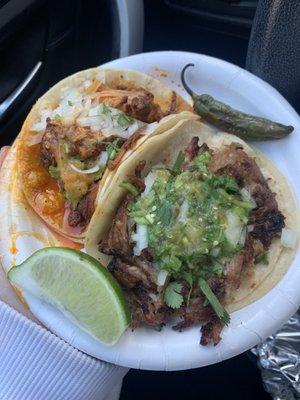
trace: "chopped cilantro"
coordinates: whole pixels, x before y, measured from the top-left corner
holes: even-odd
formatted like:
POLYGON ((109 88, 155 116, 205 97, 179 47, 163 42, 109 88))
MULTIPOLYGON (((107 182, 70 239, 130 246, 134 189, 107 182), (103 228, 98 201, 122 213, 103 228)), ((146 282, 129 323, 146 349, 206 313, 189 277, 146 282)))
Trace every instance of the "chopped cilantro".
POLYGON ((177 175, 181 173, 182 165, 184 161, 185 157, 183 152, 181 150, 178 154, 178 155, 172 169, 172 173, 175 175, 177 175))
POLYGON ((57 180, 61 179, 60 178, 60 172, 58 168, 51 165, 48 170, 49 170, 49 175, 50 173, 51 177, 57 180))
POLYGON ((108 106, 104 101, 102 104, 102 112, 104 115, 109 117, 116 118, 116 121, 119 126, 125 128, 129 127, 135 120, 135 119, 130 116, 129 116, 122 112, 121 111, 115 114, 112 114, 112 110, 110 106, 108 106))
POLYGON ((134 121, 134 118, 131 117, 121 112, 117 115, 117 123, 120 127, 125 128, 129 127, 134 121))
POLYGON ((193 278, 191 273, 185 272, 184 274, 184 278, 189 284, 191 287, 193 284, 193 278))
POLYGON ((139 194, 139 191, 134 185, 127 181, 123 181, 123 182, 119 184, 119 186, 125 189, 133 195, 136 196, 139 194))
POLYGON ((245 200, 240 200, 237 198, 232 194, 227 193, 227 192, 225 189, 221 188, 216 188, 217 192, 220 198, 223 198, 224 201, 230 203, 235 206, 240 207, 238 208, 244 209, 249 211, 253 209, 254 207, 253 203, 249 201, 245 200))
POLYGON ((239 193, 239 188, 235 180, 227 176, 213 176, 209 178, 208 183, 215 188, 222 188, 231 193, 239 193))
POLYGON ((161 268, 167 270, 170 274, 174 276, 174 275, 177 276, 182 266, 182 262, 177 255, 172 254, 172 250, 168 252, 169 248, 164 251, 165 254, 161 256, 160 261, 161 268))
POLYGON ((106 150, 108 154, 108 160, 114 160, 114 157, 115 159, 117 153, 120 151, 120 146, 119 148, 118 143, 119 139, 116 139, 112 142, 108 142, 106 148, 106 150))
POLYGON ((54 119, 59 122, 61 122, 62 118, 62 116, 58 114, 55 114, 54 119))
POLYGON ((190 287, 186 302, 187 306, 189 305, 190 301, 191 294, 193 289, 193 278, 192 273, 185 272, 184 274, 184 278, 188 283, 190 287))
POLYGON ((221 277, 223 273, 223 268, 221 264, 216 263, 216 265, 215 263, 212 267, 212 271, 217 277, 221 277))
POLYGON ((261 263, 265 265, 269 265, 268 254, 269 253, 265 252, 255 258, 255 264, 261 263))
POLYGON ((102 111, 104 115, 109 116, 111 114, 111 110, 109 106, 104 102, 102 104, 102 111))
POLYGON ((73 106, 73 102, 69 100, 68 99, 68 104, 69 106, 73 106))
POLYGON ((172 308, 175 309, 179 309, 183 302, 183 297, 181 293, 182 287, 181 283, 173 282, 166 287, 164 295, 164 299, 167 305, 172 308))
POLYGON ((230 317, 228 313, 224 307, 221 304, 218 299, 213 292, 208 284, 203 278, 199 278, 198 283, 198 285, 200 289, 206 297, 219 319, 226 325, 228 325, 230 321, 230 317))
POLYGON ((208 152, 210 151, 206 151, 202 153, 195 158, 195 162, 200 172, 204 174, 204 176, 209 175, 208 166, 211 160, 211 154, 208 152))
POLYGON ((163 226, 168 226, 172 218, 172 210, 170 202, 166 200, 158 210, 157 213, 157 220, 161 222, 163 226))

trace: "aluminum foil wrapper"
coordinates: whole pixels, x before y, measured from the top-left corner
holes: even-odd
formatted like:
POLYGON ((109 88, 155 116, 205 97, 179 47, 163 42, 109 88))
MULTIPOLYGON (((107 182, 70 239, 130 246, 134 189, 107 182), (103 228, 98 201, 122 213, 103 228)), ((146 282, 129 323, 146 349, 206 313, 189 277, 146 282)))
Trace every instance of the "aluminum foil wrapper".
POLYGON ((265 390, 272 396, 274 400, 293 400, 300 399, 300 308, 297 313, 287 321, 277 333, 269 337, 261 344, 251 349, 251 353, 257 356, 258 365, 261 370, 262 378, 265 390))

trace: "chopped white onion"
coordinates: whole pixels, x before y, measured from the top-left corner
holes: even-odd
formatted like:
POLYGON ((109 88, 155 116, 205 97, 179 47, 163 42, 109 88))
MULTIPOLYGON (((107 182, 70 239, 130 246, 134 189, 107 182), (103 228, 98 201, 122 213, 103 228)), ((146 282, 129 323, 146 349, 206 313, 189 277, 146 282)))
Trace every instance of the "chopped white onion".
POLYGON ((133 249, 134 254, 135 256, 139 256, 141 254, 142 250, 148 247, 148 237, 147 226, 145 225, 137 224, 136 227, 136 231, 137 232, 132 235, 132 240, 136 243, 133 249))
POLYGON ((97 116, 98 116, 102 113, 100 113, 100 108, 97 104, 97 106, 90 108, 90 110, 88 112, 88 116, 92 117, 97 116))
POLYGON ((126 127, 123 127, 118 124, 118 116, 120 115, 120 111, 109 106, 110 113, 105 113, 103 109, 103 103, 94 107, 93 107, 88 110, 88 115, 82 113, 77 119, 77 123, 82 126, 91 127, 92 130, 101 130, 102 134, 107 137, 111 136, 113 134, 116 136, 121 137, 127 139, 133 135, 143 124, 142 122, 136 120, 130 125, 126 127))
POLYGON ((180 207, 180 211, 178 217, 178 221, 181 222, 186 222, 187 218, 188 211, 189 207, 187 200, 184 200, 184 201, 180 207))
MULTIPOLYGON (((119 115, 123 113, 120 110, 110 107, 108 114, 103 108, 103 103, 98 104, 96 99, 93 99, 85 90, 87 86, 93 82, 88 79, 81 79, 77 81, 77 87, 67 88, 69 87, 63 87, 60 92, 60 100, 58 105, 55 109, 47 108, 41 111, 39 117, 32 126, 31 129, 38 132, 43 132, 47 124, 47 118, 54 119, 58 118, 64 126, 69 126, 76 123, 80 126, 86 127, 90 127, 92 131, 100 131, 107 137, 113 135, 127 139, 131 137, 144 123, 135 119, 132 123, 126 123, 124 127, 119 125, 119 115)), ((101 82, 105 82, 105 70, 98 70, 97 77, 101 82)), ((149 124, 143 134, 147 134, 154 130, 156 125, 149 124)))
POLYGON ((108 152, 106 151, 102 151, 99 157, 98 162, 99 167, 102 168, 106 166, 108 159, 108 152))
POLYGON ((39 122, 38 122, 32 125, 31 128, 32 131, 38 131, 36 132, 44 131, 46 128, 46 121, 42 122, 43 121, 39 122))
POLYGON ((89 174, 94 173, 99 171, 100 169, 105 167, 108 159, 108 154, 106 151, 102 151, 95 165, 92 167, 88 169, 83 170, 78 168, 70 162, 69 164, 70 166, 75 172, 83 174, 89 174))
POLYGON ((255 201, 248 190, 246 188, 242 188, 241 190, 241 194, 244 200, 248 201, 252 203, 254 207, 256 206, 256 202, 255 201))
POLYGON ((159 271, 157 275, 157 284, 158 286, 162 286, 164 285, 166 280, 168 276, 168 272, 167 271, 162 269, 162 270, 159 271))
POLYGON ((254 225, 252 224, 247 226, 247 230, 249 233, 253 231, 254 229, 254 225))
POLYGON ((295 231, 289 228, 283 228, 281 235, 281 242, 284 247, 290 248, 294 249, 296 247, 297 243, 297 235, 295 231))
POLYGON ((81 117, 77 118, 77 123, 81 126, 98 126, 100 127, 103 122, 103 118, 102 120, 101 116, 88 116, 86 117, 81 117))
POLYGON ((76 172, 82 174, 89 174, 94 173, 98 171, 99 171, 100 168, 98 164, 94 166, 91 168, 84 170, 78 168, 70 162, 69 164, 72 169, 76 172))
POLYGON ((247 200, 251 200, 251 196, 249 191, 245 188, 242 188, 241 190, 241 194, 244 199, 247 200))
POLYGON ((30 136, 27 141, 27 143, 29 147, 37 144, 41 142, 44 134, 44 132, 39 132, 34 135, 30 136))
POLYGON ((126 138, 132 137, 131 136, 144 124, 139 123, 138 121, 134 121, 126 130, 123 135, 126 135, 126 137, 124 136, 120 136, 126 138))
POLYGON ((78 89, 74 88, 68 88, 66 89, 62 89, 61 94, 61 100, 60 105, 61 107, 68 106, 69 108, 74 106, 75 105, 81 105, 83 99, 83 95, 78 89))
POLYGON ((149 297, 154 301, 157 301, 157 294, 153 293, 149 293, 149 297))
POLYGON ((227 219, 227 225, 225 230, 225 234, 226 238, 233 247, 234 247, 238 244, 243 228, 243 226, 238 216, 234 213, 230 211, 227 211, 226 215, 227 219))
POLYGON ((40 120, 31 126, 31 130, 39 132, 43 131, 46 129, 47 121, 46 123, 47 118, 51 118, 52 114, 52 110, 48 109, 43 109, 40 113, 40 120))
POLYGON ((238 242, 240 245, 244 246, 246 239, 247 230, 245 226, 242 231, 238 242))
POLYGON ((220 249, 221 251, 220 247, 214 247, 211 251, 211 255, 214 257, 218 257, 220 253, 220 249))
POLYGON ((100 128, 100 126, 98 125, 91 125, 90 128, 93 132, 99 132, 100 128))
POLYGON ((149 172, 145 178, 144 181, 145 186, 145 190, 142 192, 141 197, 148 195, 151 190, 156 178, 156 176, 154 172, 149 172))

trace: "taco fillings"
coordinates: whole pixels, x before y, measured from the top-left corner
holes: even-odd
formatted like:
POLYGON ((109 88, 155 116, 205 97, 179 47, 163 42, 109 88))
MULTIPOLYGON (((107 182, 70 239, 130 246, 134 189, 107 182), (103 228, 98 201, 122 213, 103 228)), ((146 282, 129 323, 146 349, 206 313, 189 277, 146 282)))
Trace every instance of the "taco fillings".
POLYGON ((180 96, 149 76, 135 71, 94 68, 76 74, 63 80, 47 92, 34 106, 23 125, 18 146, 18 155, 19 173, 24 193, 29 203, 42 218, 53 228, 66 235, 74 237, 82 237, 94 210, 94 201, 110 170, 115 170, 124 158, 149 135, 157 133, 172 126, 172 116, 166 117, 168 115, 191 109, 180 96))
POLYGON ((293 199, 293 194, 283 178, 270 162, 256 153, 245 143, 236 137, 226 134, 214 134, 201 123, 183 121, 176 127, 158 137, 151 138, 125 162, 121 170, 116 175, 102 207, 95 214, 86 239, 86 250, 104 261, 103 254, 111 256, 108 268, 124 289, 131 306, 132 326, 136 327, 142 324, 160 328, 172 318, 180 318, 173 328, 180 331, 197 323, 202 324, 201 345, 216 344, 221 340, 220 334, 224 325, 229 323, 230 318, 225 306, 232 310, 239 308, 259 297, 271 288, 282 276, 295 249, 284 248, 283 244, 292 248, 296 246, 296 206, 293 199))

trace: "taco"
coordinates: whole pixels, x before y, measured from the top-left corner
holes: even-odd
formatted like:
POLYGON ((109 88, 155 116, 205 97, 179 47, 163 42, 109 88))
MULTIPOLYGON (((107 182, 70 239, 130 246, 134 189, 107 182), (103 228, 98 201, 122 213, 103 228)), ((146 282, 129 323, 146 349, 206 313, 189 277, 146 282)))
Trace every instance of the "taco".
POLYGON ((298 223, 297 202, 286 180, 271 162, 240 139, 232 135, 215 131, 198 121, 180 121, 176 126, 158 136, 151 137, 130 156, 115 175, 101 203, 101 207, 97 207, 87 233, 85 246, 88 253, 96 257, 105 264, 123 287, 131 307, 133 328, 142 324, 160 328, 169 321, 179 318, 173 329, 180 330, 201 323, 201 344, 218 344, 223 326, 229 323, 229 312, 236 310, 256 300, 269 291, 281 278, 289 266, 297 245, 298 223))
POLYGON ((101 188, 108 184, 110 178, 121 162, 143 142, 147 136, 159 133, 175 124, 178 119, 186 117, 189 113, 179 112, 192 109, 180 96, 157 80, 140 72, 116 69, 93 68, 68 77, 57 84, 38 100, 25 120, 19 138, 17 153, 19 174, 23 190, 28 202, 43 220, 60 233, 75 238, 82 238, 94 210, 94 201, 101 188))

